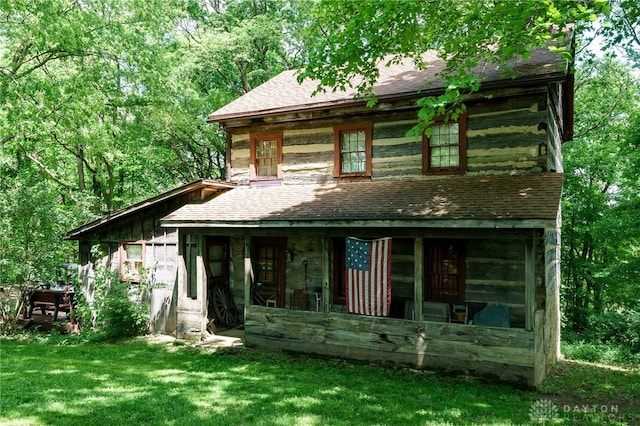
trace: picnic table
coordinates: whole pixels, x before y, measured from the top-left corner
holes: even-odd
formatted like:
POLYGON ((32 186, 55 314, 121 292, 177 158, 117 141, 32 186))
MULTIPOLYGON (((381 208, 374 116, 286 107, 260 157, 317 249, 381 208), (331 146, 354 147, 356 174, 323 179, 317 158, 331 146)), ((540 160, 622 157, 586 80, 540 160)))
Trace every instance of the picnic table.
POLYGON ((28 315, 28 317, 31 317, 34 309, 39 309, 44 316, 53 311, 53 321, 56 321, 59 311, 69 313, 73 311, 74 296, 75 294, 73 287, 65 286, 67 287, 56 288, 40 289, 36 290, 31 294, 28 315))

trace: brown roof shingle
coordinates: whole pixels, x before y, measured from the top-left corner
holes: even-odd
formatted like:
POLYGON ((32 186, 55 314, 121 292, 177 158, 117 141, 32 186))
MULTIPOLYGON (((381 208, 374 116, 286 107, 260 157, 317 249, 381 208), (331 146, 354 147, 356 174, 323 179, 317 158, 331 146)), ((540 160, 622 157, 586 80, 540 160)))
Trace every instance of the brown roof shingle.
POLYGON ((353 182, 319 185, 239 186, 207 202, 185 205, 162 219, 164 226, 198 226, 203 223, 212 226, 254 226, 258 224, 265 226, 305 226, 310 223, 345 226, 345 222, 390 221, 425 222, 431 222, 435 226, 442 220, 454 221, 473 220, 479 221, 532 220, 552 221, 556 219, 561 195, 563 176, 558 174, 526 175, 479 177, 462 176, 431 180, 353 182))
MULTIPOLYGON (((208 122, 218 122, 235 118, 249 118, 298 111, 311 110, 328 107, 344 106, 361 103, 362 99, 356 99, 356 89, 344 91, 330 91, 311 96, 318 85, 317 81, 307 79, 301 83, 297 82, 296 71, 285 71, 244 95, 209 115, 208 122)), ((380 77, 372 91, 380 100, 398 98, 409 96, 422 96, 442 91, 443 80, 438 74, 444 69, 445 63, 433 51, 425 54, 425 62, 429 65, 423 70, 417 70, 410 60, 387 67, 380 66, 380 77)), ((551 52, 547 49, 534 50, 529 60, 509 63, 517 75, 515 79, 505 78, 503 70, 494 64, 484 64, 473 70, 482 80, 484 88, 503 84, 515 85, 525 81, 537 80, 550 81, 564 78, 568 64, 557 54, 551 52)))

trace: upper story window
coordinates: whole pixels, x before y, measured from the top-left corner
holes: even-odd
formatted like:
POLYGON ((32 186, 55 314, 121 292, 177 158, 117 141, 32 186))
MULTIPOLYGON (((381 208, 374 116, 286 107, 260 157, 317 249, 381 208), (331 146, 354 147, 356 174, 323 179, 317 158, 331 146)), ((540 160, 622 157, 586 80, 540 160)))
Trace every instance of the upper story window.
POLYGON ((361 123, 363 124, 334 126, 334 177, 348 177, 371 176, 372 162, 372 123, 361 123))
POLYGON ((144 241, 137 241, 133 242, 122 242, 120 246, 120 275, 122 281, 140 282, 144 276, 145 260, 145 246, 144 241))
POLYGON ((250 142, 250 179, 255 180, 259 180, 282 179, 282 133, 278 132, 276 133, 264 133, 251 135, 250 142))
POLYGON ((423 135, 423 174, 461 174, 465 173, 467 164, 466 147, 467 143, 466 138, 466 115, 462 115, 456 122, 437 122, 432 126, 433 134, 430 136, 423 135))

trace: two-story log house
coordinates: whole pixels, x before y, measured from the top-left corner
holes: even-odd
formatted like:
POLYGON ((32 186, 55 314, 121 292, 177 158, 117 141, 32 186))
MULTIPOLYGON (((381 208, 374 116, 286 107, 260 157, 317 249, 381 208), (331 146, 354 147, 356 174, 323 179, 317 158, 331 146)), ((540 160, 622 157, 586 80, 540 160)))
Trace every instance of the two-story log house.
POLYGON ((177 337, 203 337, 211 314, 212 285, 228 288, 244 319, 246 346, 384 362, 534 384, 540 383, 559 353, 559 209, 562 186, 561 143, 571 137, 573 88, 567 62, 542 49, 525 62, 513 64, 517 77, 506 78, 490 64, 478 70, 482 89, 465 99, 466 113, 454 122, 436 121, 431 136, 406 136, 417 121, 417 98, 442 91, 437 75, 444 64, 434 56, 427 59, 431 66, 420 72, 407 63, 383 68, 374 92, 379 101, 373 109, 347 91, 311 95, 317 84, 308 80, 299 85, 294 71, 286 71, 210 115, 208 121, 219 124, 228 136, 227 182, 219 184, 216 196, 183 206, 161 218, 162 229, 177 231, 177 268, 172 300, 177 337))
MULTIPOLYGON (((310 96, 317 84, 310 81, 297 84, 294 71, 285 72, 209 116, 209 122, 220 124, 229 137, 228 177, 237 187, 205 203, 186 205, 162 219, 163 226, 178 227, 181 241, 197 241, 196 263, 182 257, 181 265, 201 265, 196 291, 188 297, 185 284, 178 291, 178 314, 206 294, 207 265, 223 252, 228 284, 235 298, 244 308, 246 345, 405 364, 421 368, 447 369, 534 383, 541 381, 548 366, 558 356, 559 208, 562 184, 561 143, 571 135, 572 86, 566 63, 546 51, 536 51, 530 60, 514 65, 518 77, 507 80, 490 65, 481 70, 482 90, 466 99, 467 113, 455 122, 435 122, 431 136, 409 137, 406 132, 416 124, 416 97, 441 91, 436 74, 443 64, 433 56, 426 72, 402 64, 385 68, 374 92, 380 102, 372 109, 351 93, 339 92, 310 96), (369 273, 381 276, 353 284, 350 243, 363 245, 370 262, 369 273), (485 307, 493 307, 494 322, 477 315, 485 307), (376 249, 373 241, 387 241, 384 249, 376 249), (382 250, 388 250, 387 258, 374 258, 382 250)), ((184 284, 195 271, 186 268, 180 275, 184 284)))

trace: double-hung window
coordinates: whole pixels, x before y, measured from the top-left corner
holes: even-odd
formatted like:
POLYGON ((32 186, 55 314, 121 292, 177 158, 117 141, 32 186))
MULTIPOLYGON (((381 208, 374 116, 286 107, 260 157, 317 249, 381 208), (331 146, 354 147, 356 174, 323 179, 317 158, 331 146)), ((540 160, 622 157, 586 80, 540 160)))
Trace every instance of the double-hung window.
POLYGON ((282 179, 282 133, 278 132, 272 133, 264 133, 251 135, 250 140, 250 180, 269 180, 282 179))
POLYGON ((132 242, 122 242, 120 246, 120 275, 122 281, 140 282, 144 276, 145 260, 145 246, 144 241, 136 241, 132 242))
POLYGON ((429 136, 423 134, 423 174, 461 174, 465 173, 467 164, 466 157, 466 115, 462 115, 457 121, 445 122, 436 122, 432 127, 432 134, 429 136))
POLYGON ((372 123, 363 123, 361 124, 334 126, 334 177, 352 177, 371 176, 372 170, 372 123))

